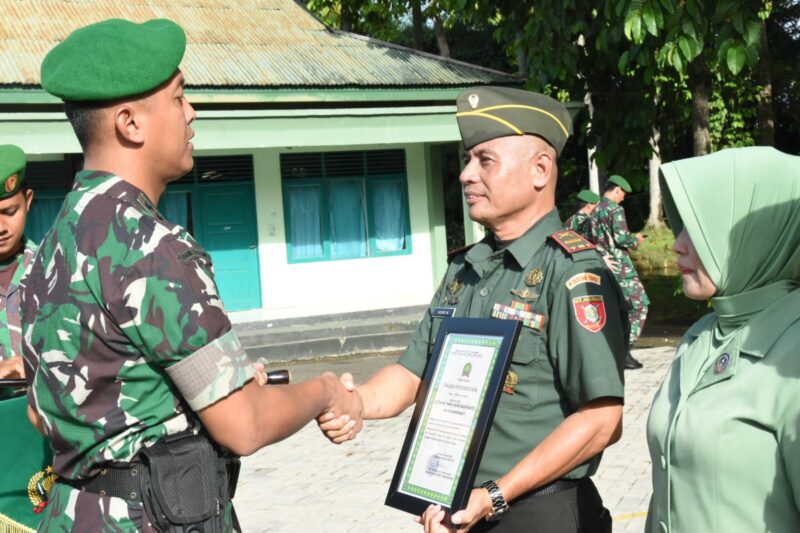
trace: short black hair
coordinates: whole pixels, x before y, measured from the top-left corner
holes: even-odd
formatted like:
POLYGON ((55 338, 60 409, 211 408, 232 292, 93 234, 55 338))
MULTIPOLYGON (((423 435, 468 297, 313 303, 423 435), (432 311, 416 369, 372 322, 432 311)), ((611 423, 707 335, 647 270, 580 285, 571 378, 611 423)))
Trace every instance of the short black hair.
POLYGON ((96 130, 96 125, 95 121, 98 110, 104 107, 101 103, 90 101, 91 102, 64 101, 64 108, 67 118, 71 125, 82 148, 85 151, 92 141, 96 130))
POLYGON ((604 193, 607 192, 609 192, 614 189, 620 186, 610 181, 605 184, 604 193))

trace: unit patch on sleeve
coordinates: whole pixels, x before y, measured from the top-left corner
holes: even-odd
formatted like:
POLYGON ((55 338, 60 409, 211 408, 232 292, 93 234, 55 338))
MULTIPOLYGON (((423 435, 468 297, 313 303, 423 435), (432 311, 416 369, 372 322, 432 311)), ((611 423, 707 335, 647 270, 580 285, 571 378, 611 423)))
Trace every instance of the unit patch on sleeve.
POLYGON ((606 322, 606 312, 604 304, 603 297, 599 295, 583 296, 572 298, 573 307, 576 318, 580 325, 589 331, 595 333, 603 329, 606 322))
POLYGON ((585 283, 590 283, 598 285, 601 285, 601 280, 600 276, 592 273, 584 272, 585 273, 580 273, 573 276, 565 283, 566 287, 570 290, 576 286, 585 283))
POLYGON ((570 230, 563 230, 550 235, 551 238, 565 250, 570 254, 585 250, 593 249, 596 246, 574 231, 570 230))

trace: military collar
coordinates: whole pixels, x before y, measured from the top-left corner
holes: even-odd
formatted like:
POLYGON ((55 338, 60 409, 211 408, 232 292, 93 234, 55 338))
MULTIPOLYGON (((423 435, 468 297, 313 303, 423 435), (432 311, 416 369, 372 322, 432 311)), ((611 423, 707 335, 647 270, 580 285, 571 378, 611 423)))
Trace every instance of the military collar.
POLYGON ((619 206, 616 202, 605 196, 602 196, 602 197, 599 203, 603 203, 607 204, 611 208, 619 206))
POLYGON ((143 210, 152 212, 156 216, 161 217, 156 207, 143 191, 122 178, 112 173, 104 171, 82 170, 77 173, 73 190, 80 192, 89 192, 113 198, 136 206, 143 210))
MULTIPOLYGON (((555 208, 536 222, 522 235, 509 244, 503 251, 514 258, 520 267, 526 266, 540 247, 544 244, 549 235, 563 228, 557 211, 555 208)), ((495 253, 491 243, 494 235, 489 234, 477 244, 468 251, 465 257, 468 262, 473 265, 486 259, 495 253)))

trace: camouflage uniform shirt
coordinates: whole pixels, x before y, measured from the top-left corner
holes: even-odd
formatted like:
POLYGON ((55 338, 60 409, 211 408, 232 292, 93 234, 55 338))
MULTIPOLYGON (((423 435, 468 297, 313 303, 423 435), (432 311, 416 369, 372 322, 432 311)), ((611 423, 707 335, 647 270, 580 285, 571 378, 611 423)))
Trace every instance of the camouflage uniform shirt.
POLYGON ((577 232, 582 236, 587 237, 589 233, 589 225, 591 221, 591 216, 580 211, 578 211, 567 219, 564 225, 564 229, 569 229, 577 232))
POLYGON ((23 248, 5 268, 15 268, 10 284, 6 287, 0 286, 0 359, 5 359, 15 356, 22 355, 21 347, 22 341, 20 314, 20 293, 19 288, 20 282, 31 262, 37 249, 36 243, 23 237, 23 248))
MULTIPOLYGON (((104 465, 130 461, 142 448, 197 424, 190 410, 199 411, 245 385, 254 372, 230 324, 217 292, 209 256, 183 228, 165 221, 144 193, 119 177, 103 172, 81 171, 52 228, 43 239, 22 289, 23 346, 30 403, 42 418, 44 429, 54 451, 54 471, 65 479, 80 479, 95 476, 104 465)), ((140 503, 83 492, 58 482, 44 513, 40 530, 105 531, 151 530, 140 503)))
POLYGON ((609 254, 620 263, 620 271, 617 279, 626 279, 638 275, 628 253, 628 249, 636 249, 638 245, 638 240, 628 229, 624 210, 620 205, 606 197, 602 197, 593 213, 586 237, 597 246, 598 251, 604 254, 609 254))

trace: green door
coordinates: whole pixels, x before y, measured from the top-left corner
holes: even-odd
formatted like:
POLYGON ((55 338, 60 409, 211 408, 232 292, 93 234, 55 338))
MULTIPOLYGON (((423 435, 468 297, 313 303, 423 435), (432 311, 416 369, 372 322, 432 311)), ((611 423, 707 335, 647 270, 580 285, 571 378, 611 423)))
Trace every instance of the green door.
POLYGON ((196 237, 200 243, 211 255, 217 284, 226 309, 230 311, 248 310, 261 307, 260 281, 257 248, 257 232, 253 182, 239 183, 201 184, 195 191, 199 213, 194 214, 196 237))
POLYGON ((167 219, 186 228, 212 257, 216 282, 226 309, 233 312, 261 307, 260 284, 257 250, 257 234, 253 182, 238 183, 200 184, 183 183, 169 185, 159 204, 159 209, 167 219))

